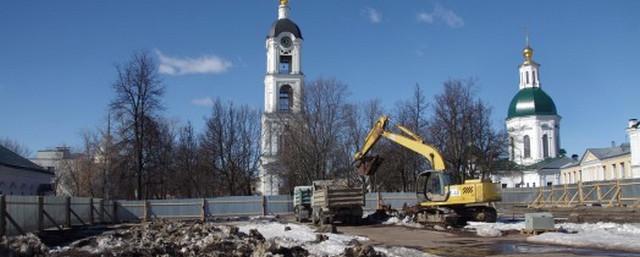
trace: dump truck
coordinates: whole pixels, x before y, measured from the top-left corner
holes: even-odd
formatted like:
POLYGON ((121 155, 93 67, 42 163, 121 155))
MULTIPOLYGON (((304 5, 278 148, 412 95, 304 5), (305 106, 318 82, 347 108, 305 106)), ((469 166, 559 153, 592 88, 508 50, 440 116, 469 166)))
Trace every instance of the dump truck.
POLYGON ((337 222, 344 224, 358 224, 362 220, 364 196, 361 188, 350 187, 346 180, 320 180, 313 182, 312 191, 312 222, 315 224, 330 224, 337 222))
POLYGON ((293 202, 295 218, 296 221, 301 222, 310 220, 312 211, 311 206, 313 191, 313 186, 294 186, 293 202))

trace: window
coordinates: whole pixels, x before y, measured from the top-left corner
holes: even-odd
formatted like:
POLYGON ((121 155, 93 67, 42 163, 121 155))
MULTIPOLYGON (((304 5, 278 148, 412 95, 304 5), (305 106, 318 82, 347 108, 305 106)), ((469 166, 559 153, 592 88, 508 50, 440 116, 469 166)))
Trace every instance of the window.
POLYGON ((535 84, 536 84, 537 79, 536 78, 536 71, 533 71, 532 80, 534 85, 535 84))
POLYGON ((534 182, 533 181, 532 187, 536 187, 536 183, 534 182))
POLYGON ((291 56, 283 55, 281 57, 280 55, 279 74, 290 74, 291 72, 292 57, 291 56))
POLYGON ((620 163, 620 169, 622 174, 622 178, 626 178, 625 169, 624 163, 620 163))
POLYGON ((530 187, 530 183, 527 182, 526 185, 527 189, 528 188, 530 187))
POLYGON ((526 74, 525 78, 526 76, 526 84, 529 84, 529 73, 527 70, 526 74))
POLYGON ((279 95, 278 110, 282 112, 288 112, 290 111, 293 104, 293 91, 290 85, 285 85, 281 87, 279 91, 279 95))
POLYGON ((619 175, 619 171, 617 169, 616 164, 612 164, 612 169, 613 177, 616 178, 616 179, 622 177, 619 175))
POLYGON ((603 165, 602 168, 602 172, 603 180, 607 180, 608 179, 606 166, 603 165))
POLYGON ((514 141, 513 137, 510 137, 510 156, 511 160, 515 160, 515 152, 514 141))
POLYGON ((525 135, 523 140, 524 146, 524 158, 529 158, 531 157, 530 144, 530 137, 527 135, 525 135))
POLYGON ((550 187, 551 186, 554 184, 551 182, 547 182, 546 185, 550 187))
POLYGON ((503 189, 506 188, 507 188, 507 184, 504 183, 502 184, 501 185, 503 189))
POLYGON ((549 146, 548 137, 545 133, 542 138, 543 144, 543 156, 544 158, 548 158, 549 156, 549 146))

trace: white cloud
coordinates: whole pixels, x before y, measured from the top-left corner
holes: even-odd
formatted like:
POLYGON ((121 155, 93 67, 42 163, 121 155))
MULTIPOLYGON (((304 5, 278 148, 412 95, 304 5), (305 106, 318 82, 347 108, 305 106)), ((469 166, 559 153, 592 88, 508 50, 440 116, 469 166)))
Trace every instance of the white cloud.
POLYGON ((459 28, 464 26, 464 20, 452 10, 446 8, 440 5, 435 5, 433 12, 421 12, 417 14, 417 21, 423 23, 432 24, 438 21, 443 22, 448 26, 452 28, 459 28))
POLYGON ((198 106, 210 107, 214 105, 214 101, 209 97, 205 97, 203 98, 197 98, 192 100, 191 103, 198 106))
POLYGON ((362 14, 367 17, 370 22, 374 24, 376 24, 382 22, 382 13, 379 11, 371 7, 367 7, 362 10, 362 14))
POLYGON ((226 72, 230 68, 232 67, 232 62, 214 55, 207 55, 194 58, 186 57, 185 58, 171 57, 164 54, 160 51, 156 49, 156 53, 160 62, 159 67, 159 71, 161 74, 174 75, 201 74, 218 74, 226 72))

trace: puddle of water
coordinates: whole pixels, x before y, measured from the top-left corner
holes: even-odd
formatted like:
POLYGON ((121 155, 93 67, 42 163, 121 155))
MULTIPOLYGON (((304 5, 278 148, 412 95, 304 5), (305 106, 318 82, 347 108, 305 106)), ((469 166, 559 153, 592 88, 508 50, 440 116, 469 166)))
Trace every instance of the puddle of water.
POLYGON ((423 249, 428 253, 448 257, 480 257, 503 254, 529 254, 533 256, 540 254, 567 254, 569 253, 580 256, 597 256, 620 257, 640 257, 640 253, 635 253, 612 250, 605 250, 559 246, 538 244, 534 244, 526 242, 508 241, 503 241, 492 244, 477 244, 465 246, 458 245, 454 246, 423 249))

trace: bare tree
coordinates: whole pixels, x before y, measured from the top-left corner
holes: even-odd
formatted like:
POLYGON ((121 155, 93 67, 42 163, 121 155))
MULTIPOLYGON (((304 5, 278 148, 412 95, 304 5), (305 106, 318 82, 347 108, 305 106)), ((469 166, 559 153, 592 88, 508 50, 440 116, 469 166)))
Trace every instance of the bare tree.
POLYGON ((463 180, 467 177, 479 177, 489 171, 493 166, 498 157, 504 153, 505 137, 503 138, 504 133, 495 130, 490 121, 490 108, 480 100, 476 98, 473 91, 475 83, 471 80, 462 81, 458 80, 449 80, 444 83, 444 92, 436 96, 434 111, 429 129, 430 133, 430 141, 438 147, 443 154, 449 169, 457 174, 458 179, 463 180), (478 174, 478 169, 482 169, 482 174, 478 174))
POLYGON ((8 138, 3 138, 1 139, 0 140, 0 145, 23 157, 28 159, 31 155, 33 153, 29 150, 27 146, 22 144, 15 140, 8 138))
POLYGON ((317 179, 325 179, 342 175, 352 171, 350 166, 351 158, 353 151, 346 150, 345 146, 347 139, 347 119, 345 119, 345 109, 348 109, 346 102, 348 93, 346 84, 334 79, 321 79, 305 83, 304 100, 301 113, 289 115, 282 119, 281 125, 284 129, 284 138, 280 152, 280 160, 285 169, 283 176, 287 178, 286 190, 291 191, 294 186, 308 184, 317 179))
POLYGON ((201 139, 201 144, 203 148, 209 169, 217 180, 217 185, 224 190, 219 190, 218 194, 234 195, 239 194, 252 194, 252 187, 258 168, 260 152, 259 148, 260 126, 258 112, 244 105, 237 107, 231 103, 224 104, 218 99, 214 104, 211 116, 207 119, 204 133, 201 139))
POLYGON ((143 191, 143 175, 145 171, 145 149, 144 144, 146 140, 146 128, 149 122, 158 110, 162 109, 161 101, 164 91, 164 87, 157 75, 157 65, 150 55, 146 52, 136 52, 126 64, 116 67, 117 73, 117 78, 112 86, 115 92, 115 96, 110 105, 112 110, 120 124, 120 130, 130 145, 135 157, 136 188, 135 195, 137 199, 141 199, 145 195, 143 191))
POLYGON ((202 184, 205 182, 205 178, 201 172, 199 172, 200 156, 198 151, 199 147, 198 141, 191 122, 188 122, 184 127, 180 128, 178 138, 175 155, 176 169, 176 177, 174 177, 175 189, 175 194, 190 197, 199 197, 206 196, 204 192, 202 184))

